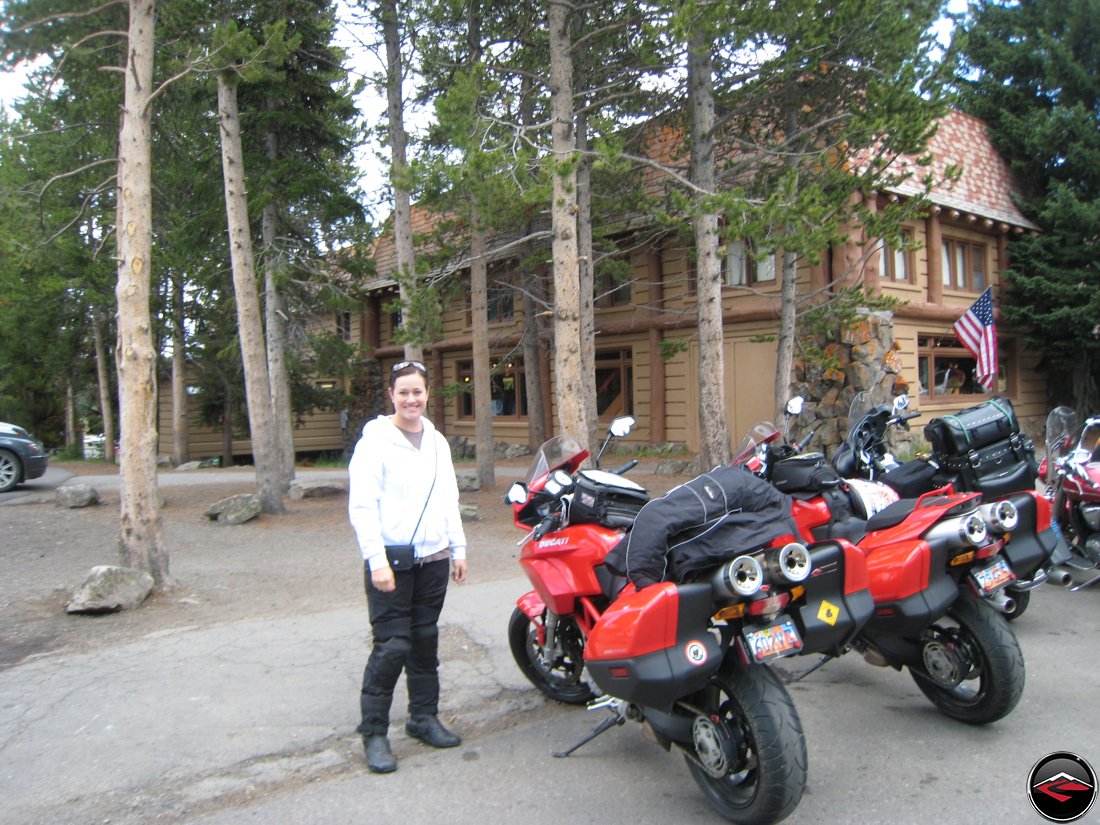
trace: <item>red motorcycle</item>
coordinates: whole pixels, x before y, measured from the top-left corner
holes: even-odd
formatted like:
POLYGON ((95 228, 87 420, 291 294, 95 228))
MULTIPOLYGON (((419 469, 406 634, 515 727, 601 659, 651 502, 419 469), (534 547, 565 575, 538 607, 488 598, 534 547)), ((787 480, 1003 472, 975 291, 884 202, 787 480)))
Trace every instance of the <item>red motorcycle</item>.
POLYGON ((1050 412, 1046 424, 1047 455, 1039 465, 1039 478, 1047 483, 1046 497, 1050 500, 1056 523, 1068 543, 1069 553, 1059 562, 1075 582, 1070 590, 1079 590, 1100 581, 1100 417, 1089 417, 1082 427, 1075 411, 1061 405, 1050 412))
POLYGON ((996 721, 1011 712, 1022 694, 1025 676, 1023 657, 1016 638, 1002 614, 1013 607, 1004 589, 1017 578, 1005 553, 1005 536, 1017 527, 1018 515, 1013 502, 1004 500, 982 505, 980 493, 957 493, 950 485, 913 499, 902 499, 888 486, 860 479, 843 480, 819 453, 804 453, 798 444, 781 444, 777 428, 765 422, 747 435, 738 459, 792 497, 794 518, 804 540, 832 539, 858 547, 865 558, 875 613, 850 643, 872 665, 908 668, 919 689, 947 716, 975 725, 996 721))
MULTIPOLYGON (((778 822, 796 808, 805 786, 807 757, 800 719, 786 689, 767 663, 776 658, 811 652, 839 654, 867 619, 872 608, 862 553, 835 540, 806 545, 777 534, 750 546, 725 548, 723 559, 711 559, 676 577, 638 589, 603 563, 631 526, 646 523, 640 512, 650 499, 645 489, 621 476, 634 462, 612 472, 581 468, 590 454, 569 437, 556 437, 541 446, 524 481, 514 484, 504 499, 513 506, 516 525, 527 531, 519 561, 534 588, 519 599, 509 625, 510 648, 521 671, 542 693, 555 700, 611 710, 611 716, 582 741, 556 756, 565 756, 604 731, 629 719, 642 722, 664 748, 681 750, 693 777, 714 808, 732 822, 753 825, 778 822)), ((749 472, 726 467, 722 481, 761 485, 749 472)), ((599 455, 613 437, 628 434, 632 419, 616 419, 599 455)), ((718 477, 704 475, 702 485, 718 477)))

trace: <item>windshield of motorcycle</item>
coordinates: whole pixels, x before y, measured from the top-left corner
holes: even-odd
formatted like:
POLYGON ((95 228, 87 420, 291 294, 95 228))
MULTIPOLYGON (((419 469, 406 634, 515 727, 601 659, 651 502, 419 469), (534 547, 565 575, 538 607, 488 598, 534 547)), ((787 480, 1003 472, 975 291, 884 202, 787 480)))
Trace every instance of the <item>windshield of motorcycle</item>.
POLYGON ((568 464, 574 457, 583 452, 587 455, 587 451, 582 448, 580 439, 572 436, 563 435, 552 438, 543 443, 536 452, 525 478, 525 484, 530 489, 540 487, 542 482, 551 472, 568 464))
POLYGON ((1100 462, 1100 419, 1091 418, 1086 421, 1081 433, 1074 456, 1074 460, 1080 463, 1100 462))
POLYGON ((1079 425, 1077 413, 1071 408, 1064 406, 1059 406, 1052 410, 1048 415, 1046 423, 1046 442, 1048 457, 1052 460, 1056 460, 1066 455, 1076 446, 1075 441, 1079 425))
POLYGON ((872 400, 872 393, 865 390, 856 394, 853 399, 850 406, 847 420, 848 424, 848 431, 847 438, 850 442, 854 442, 856 438, 855 432, 862 420, 870 411, 875 405, 872 400))
POLYGON ((780 432, 773 422, 766 421, 755 424, 744 436, 731 464, 737 466, 747 463, 753 456, 757 454, 757 450, 778 437, 780 432))

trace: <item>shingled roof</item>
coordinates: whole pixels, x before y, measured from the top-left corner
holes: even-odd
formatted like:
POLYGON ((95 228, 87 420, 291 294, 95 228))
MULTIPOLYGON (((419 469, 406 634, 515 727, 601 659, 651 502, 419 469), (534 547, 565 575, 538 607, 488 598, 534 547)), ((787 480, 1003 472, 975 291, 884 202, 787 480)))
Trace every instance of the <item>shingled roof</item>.
POLYGON ((974 214, 1011 225, 1032 229, 1038 228, 1019 211, 1014 198, 1020 195, 1020 189, 1010 169, 993 146, 983 120, 957 111, 952 111, 939 121, 938 128, 927 149, 932 159, 930 168, 917 166, 912 158, 903 156, 896 161, 902 170, 912 169, 913 179, 889 190, 898 194, 912 196, 922 191, 919 179, 929 172, 938 180, 942 180, 945 169, 952 163, 961 167, 961 176, 958 181, 940 184, 931 192, 930 200, 940 206, 974 214))

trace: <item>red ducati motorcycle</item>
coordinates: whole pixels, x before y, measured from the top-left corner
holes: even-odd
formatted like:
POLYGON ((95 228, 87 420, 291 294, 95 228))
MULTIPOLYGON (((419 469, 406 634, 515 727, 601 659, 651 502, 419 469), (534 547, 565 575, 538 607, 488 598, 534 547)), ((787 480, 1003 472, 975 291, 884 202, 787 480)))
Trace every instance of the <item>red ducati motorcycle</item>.
POLYGON ((1047 455, 1040 464, 1039 476, 1047 485, 1045 496, 1050 500, 1056 523, 1069 545, 1069 552, 1062 564, 1062 569, 1070 574, 1074 583, 1070 589, 1078 590, 1100 582, 1100 416, 1089 417, 1082 427, 1075 411, 1067 407, 1057 407, 1049 413, 1046 424, 1047 455))
MULTIPOLYGON (((776 536, 755 546, 727 548, 724 559, 639 590, 604 564, 605 557, 622 539, 650 498, 644 488, 621 476, 634 461, 614 472, 581 468, 590 454, 569 437, 556 437, 541 446, 524 481, 514 484, 504 499, 513 506, 515 523, 527 532, 519 561, 534 588, 519 599, 508 626, 511 651, 522 673, 547 696, 560 701, 610 710, 611 716, 582 741, 555 756, 566 756, 604 731, 629 719, 643 723, 664 749, 682 751, 691 774, 714 808, 731 822, 761 825, 780 821, 796 808, 805 786, 807 757, 800 719, 785 687, 767 663, 773 659, 810 652, 839 654, 869 617, 872 607, 862 552, 838 541, 823 541, 810 546, 776 536)), ((633 419, 616 419, 599 455, 613 437, 627 435, 633 419)), ((741 469, 721 468, 756 485, 759 481, 741 469)))
POLYGON ((849 410, 847 435, 831 463, 842 477, 874 480, 893 488, 902 498, 912 498, 951 484, 957 492, 979 492, 987 502, 1001 500, 1011 501, 1017 512, 1017 527, 1005 536, 1005 553, 1017 578, 1006 588, 1012 607, 1004 613, 1011 622, 1023 614, 1029 602, 1031 590, 1048 581, 1065 586, 1072 584, 1068 573, 1059 567, 1070 555, 1053 522, 1049 500, 1035 490, 1037 468, 1031 441, 1020 430, 1010 401, 999 397, 953 414, 933 419, 923 431, 933 450, 929 457, 898 462, 886 444, 892 429, 909 429, 909 421, 922 413, 908 411, 908 395, 899 395, 890 403, 872 404, 872 393, 865 391, 856 395, 849 410))
POLYGON ((982 504, 979 493, 957 493, 950 485, 913 499, 901 499, 890 487, 859 479, 843 480, 819 453, 804 453, 798 444, 780 444, 780 431, 766 422, 756 426, 744 440, 738 459, 792 497, 794 518, 805 540, 835 539, 846 547, 856 546, 866 562, 875 612, 850 643, 872 665, 908 668, 919 689, 947 716, 972 724, 986 724, 1006 716, 1022 696, 1025 675, 1023 658, 1016 637, 1002 614, 1013 607, 1004 590, 1017 578, 1005 553, 1005 535, 1017 527, 1018 513, 1010 500, 982 504))

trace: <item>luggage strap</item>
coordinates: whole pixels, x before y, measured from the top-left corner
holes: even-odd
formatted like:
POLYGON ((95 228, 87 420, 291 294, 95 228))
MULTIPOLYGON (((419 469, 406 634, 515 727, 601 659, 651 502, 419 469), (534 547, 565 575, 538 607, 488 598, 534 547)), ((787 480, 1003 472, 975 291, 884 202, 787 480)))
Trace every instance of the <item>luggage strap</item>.
POLYGON ((969 431, 965 424, 955 415, 945 415, 942 419, 953 421, 959 427, 966 439, 967 444, 971 444, 972 440, 969 431))

